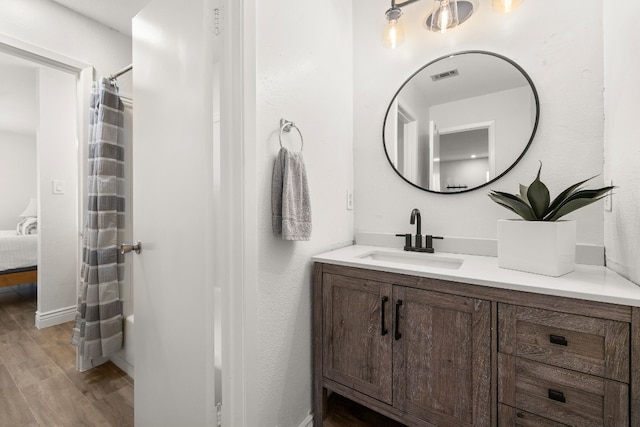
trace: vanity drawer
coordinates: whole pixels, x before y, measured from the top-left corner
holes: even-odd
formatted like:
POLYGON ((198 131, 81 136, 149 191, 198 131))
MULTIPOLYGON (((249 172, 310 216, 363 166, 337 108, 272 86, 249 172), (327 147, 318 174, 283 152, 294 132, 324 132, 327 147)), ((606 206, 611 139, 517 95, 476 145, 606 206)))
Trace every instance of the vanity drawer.
POLYGON ((499 402, 557 422, 573 426, 602 426, 621 427, 629 425, 629 392, 627 384, 552 366, 509 355, 498 354, 498 398, 499 402))
POLYGON ((499 352, 542 362, 552 365, 623 382, 629 382, 629 347, 630 327, 628 323, 507 304, 499 304, 498 312, 499 338, 499 352))
POLYGON ((522 410, 511 407, 503 404, 498 404, 498 427, 566 427, 567 424, 560 423, 537 416, 522 410))

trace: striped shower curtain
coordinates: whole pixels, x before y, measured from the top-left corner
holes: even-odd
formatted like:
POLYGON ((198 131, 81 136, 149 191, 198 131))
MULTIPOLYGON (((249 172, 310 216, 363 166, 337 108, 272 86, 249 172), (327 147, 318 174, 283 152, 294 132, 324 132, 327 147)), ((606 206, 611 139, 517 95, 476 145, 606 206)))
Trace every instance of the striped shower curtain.
POLYGON ((114 354, 122 347, 123 333, 122 303, 120 299, 120 289, 124 275, 124 260, 119 251, 118 243, 124 230, 124 148, 122 143, 123 107, 115 82, 102 78, 94 84, 90 105, 87 194, 88 198, 83 244, 80 284, 75 322, 73 328, 72 343, 78 346, 80 355, 88 359, 101 356, 106 357, 114 354))

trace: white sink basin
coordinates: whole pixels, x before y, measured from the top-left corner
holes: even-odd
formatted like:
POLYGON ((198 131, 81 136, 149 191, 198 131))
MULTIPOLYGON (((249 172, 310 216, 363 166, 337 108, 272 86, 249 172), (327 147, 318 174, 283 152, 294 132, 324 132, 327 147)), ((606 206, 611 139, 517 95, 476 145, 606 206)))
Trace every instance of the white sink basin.
POLYGON ((450 269, 459 269, 463 263, 463 259, 446 257, 442 257, 427 253, 403 252, 395 252, 380 250, 375 250, 359 255, 358 258, 363 259, 377 261, 428 267, 450 269))

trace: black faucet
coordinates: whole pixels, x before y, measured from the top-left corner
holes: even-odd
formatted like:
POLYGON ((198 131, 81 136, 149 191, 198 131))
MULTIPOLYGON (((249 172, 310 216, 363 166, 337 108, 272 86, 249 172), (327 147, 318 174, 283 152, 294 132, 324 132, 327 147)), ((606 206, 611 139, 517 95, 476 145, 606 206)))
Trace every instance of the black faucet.
POLYGON ((404 250, 409 251, 433 253, 434 249, 432 245, 433 239, 444 239, 440 236, 425 235, 425 246, 422 245, 421 222, 421 215, 419 209, 412 209, 410 220, 411 225, 416 225, 415 245, 412 247, 412 237, 410 233, 400 234, 396 234, 396 236, 403 237, 405 238, 404 250))
POLYGON ((410 224, 412 225, 416 224, 415 247, 416 248, 422 248, 422 244, 421 223, 421 215, 419 209, 414 208, 411 213, 410 220, 410 224))

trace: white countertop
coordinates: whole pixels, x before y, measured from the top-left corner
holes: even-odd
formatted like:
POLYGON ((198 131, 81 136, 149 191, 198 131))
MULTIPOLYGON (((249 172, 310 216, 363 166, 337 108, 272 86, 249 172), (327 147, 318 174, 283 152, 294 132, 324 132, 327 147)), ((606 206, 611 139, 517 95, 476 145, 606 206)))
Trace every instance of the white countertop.
POLYGON ((458 258, 464 261, 459 269, 452 269, 421 266, 359 258, 373 251, 381 251, 402 254, 408 253, 400 249, 371 246, 354 245, 314 256, 312 260, 316 262, 355 267, 387 272, 439 279, 492 287, 603 302, 640 307, 640 287, 605 267, 576 264, 575 271, 560 277, 552 277, 506 269, 498 267, 498 258, 471 255, 442 253, 431 254, 421 253, 416 255, 431 257, 458 258))

